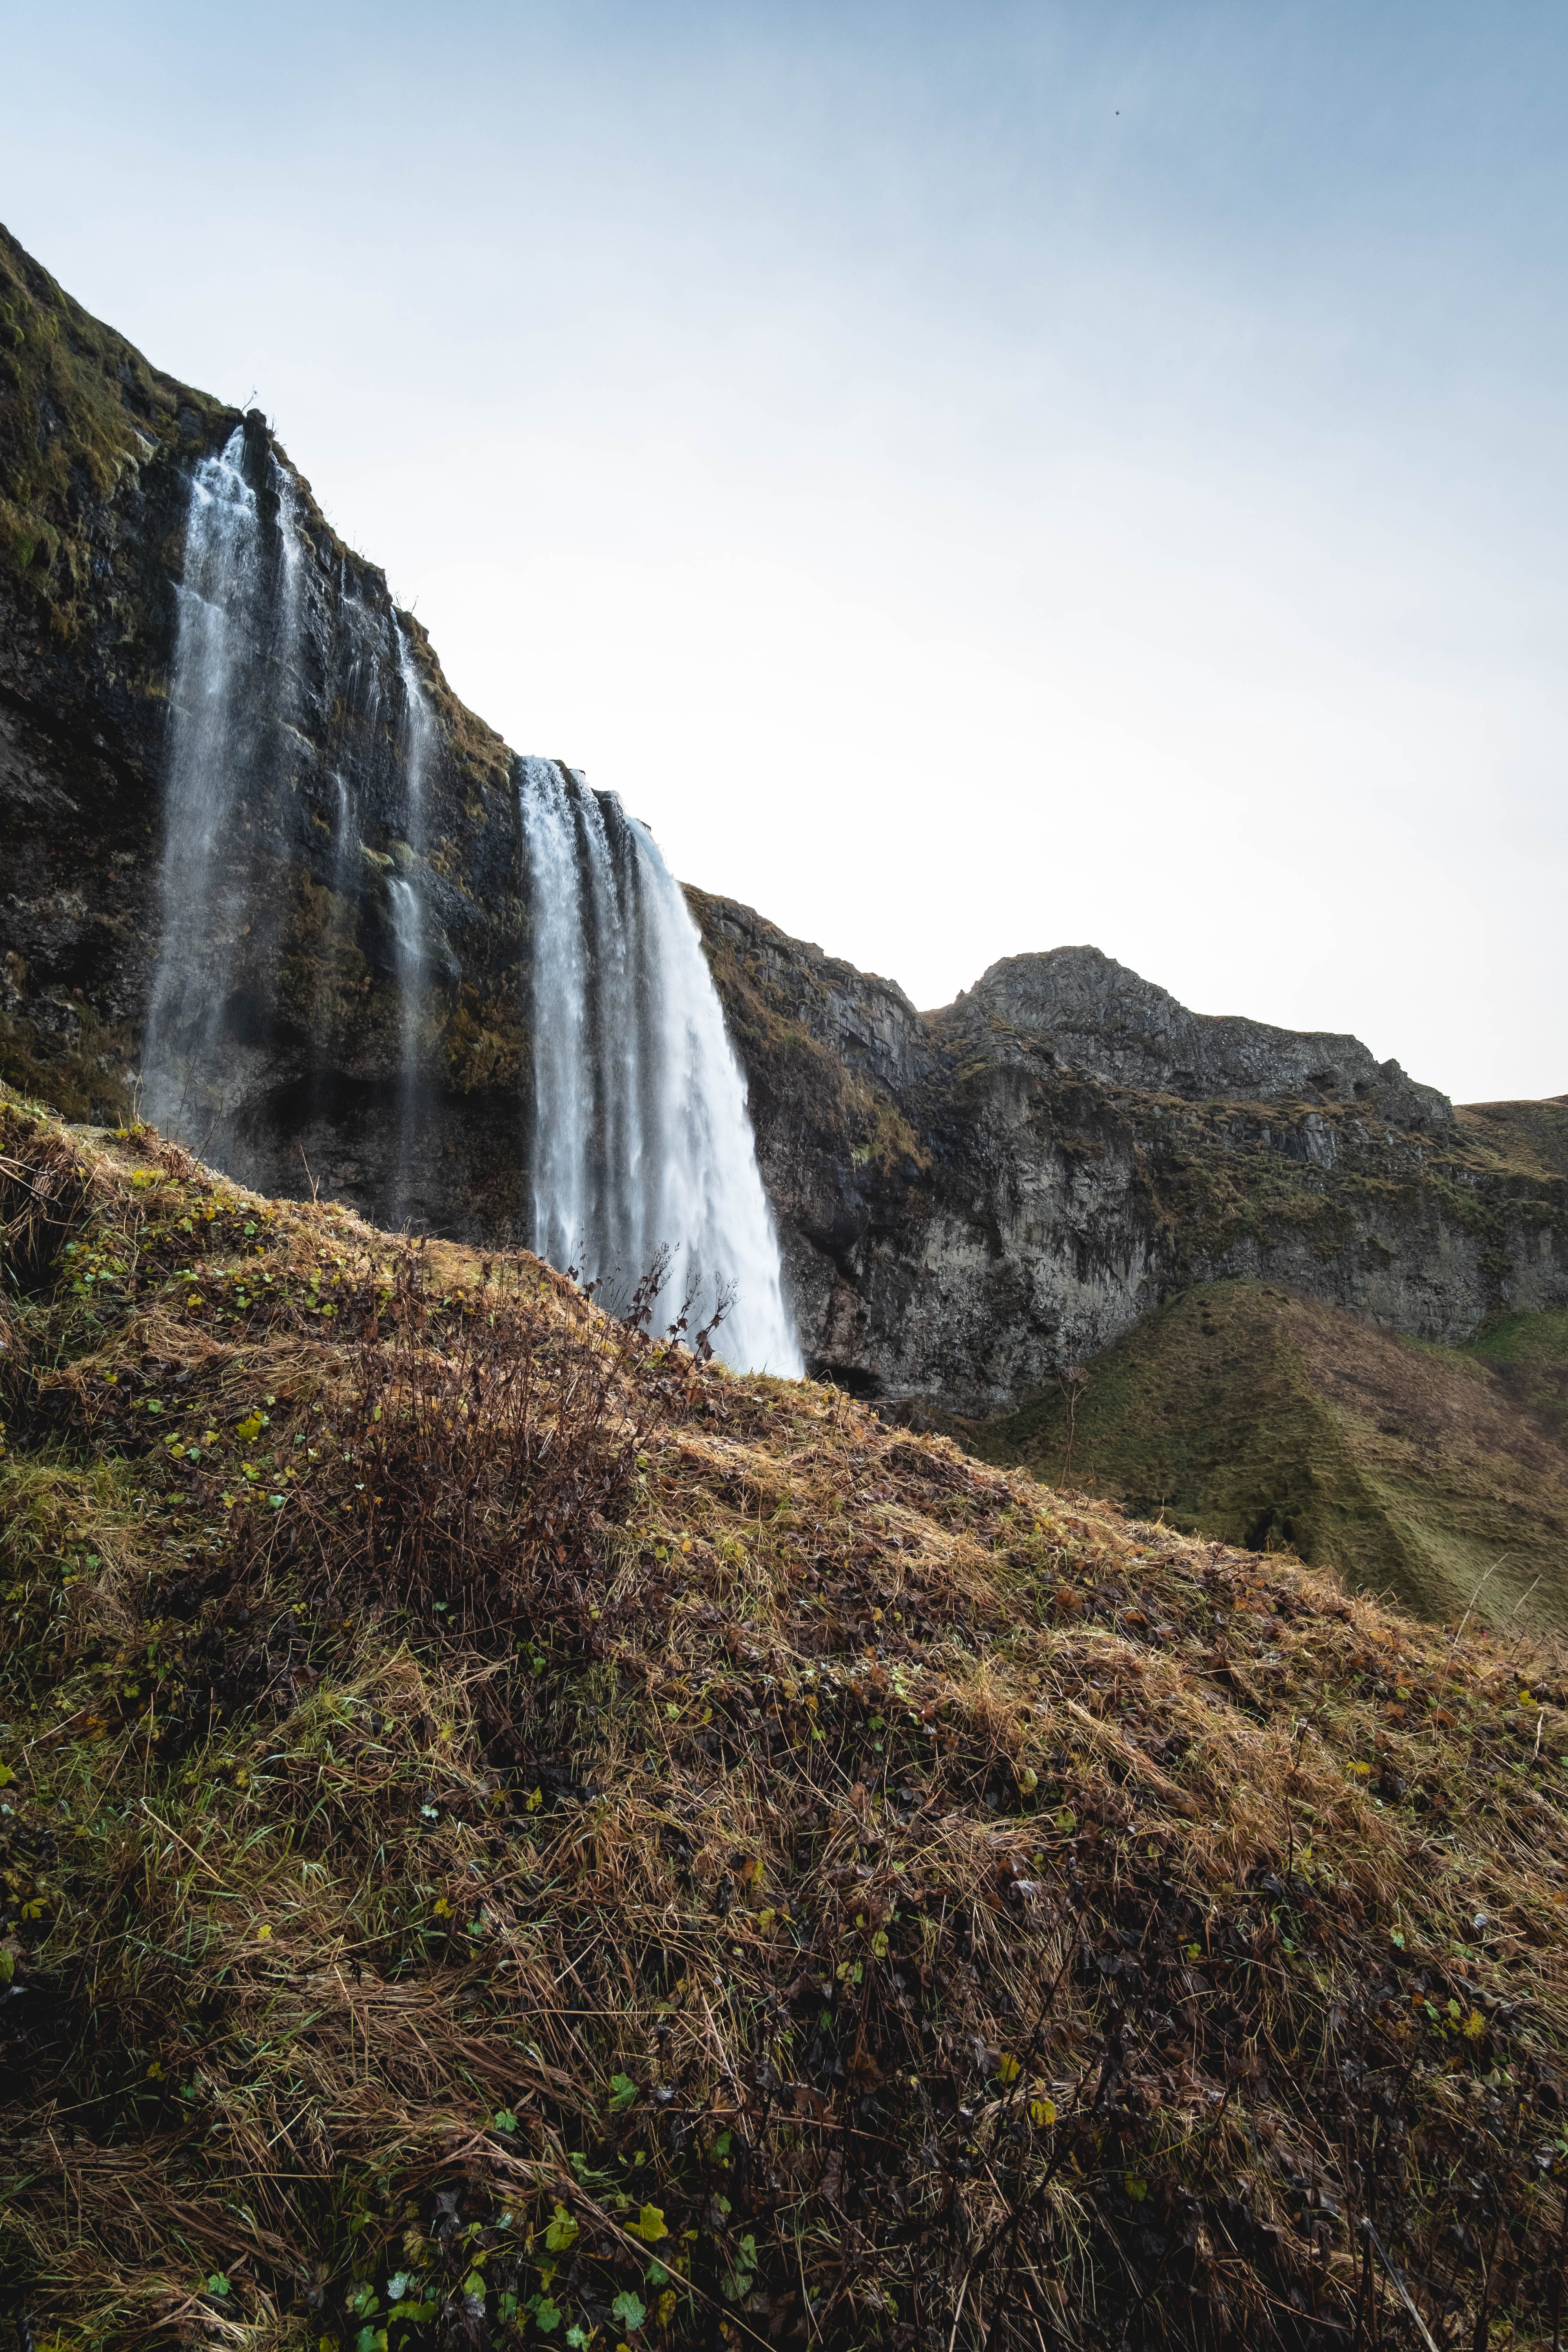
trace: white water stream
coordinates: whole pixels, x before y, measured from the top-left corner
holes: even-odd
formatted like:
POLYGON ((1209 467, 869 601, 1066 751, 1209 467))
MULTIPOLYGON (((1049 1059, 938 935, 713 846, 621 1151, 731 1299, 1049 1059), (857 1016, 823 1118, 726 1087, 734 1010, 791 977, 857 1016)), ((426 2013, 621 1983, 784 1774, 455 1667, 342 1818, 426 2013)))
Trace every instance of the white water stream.
POLYGON ((399 846, 407 853, 403 875, 387 882, 399 993, 399 1168, 392 1196, 399 1214, 406 1210, 408 1181, 421 1092, 422 1046, 430 997, 429 922, 425 898, 426 797, 431 757, 437 740, 434 718, 402 628, 394 615, 392 625, 404 703, 398 726, 405 780, 405 839, 399 846))
POLYGON ((532 887, 531 1022, 534 1046, 533 1244, 539 1254, 626 1294, 665 1245, 673 1258, 662 1305, 668 1312, 693 1291, 692 1328, 709 1316, 720 1290, 731 1289, 735 1303, 714 1338, 717 1350, 734 1365, 797 1377, 803 1369, 799 1342, 783 1296, 778 1243, 758 1170, 742 1077, 692 918, 647 829, 555 762, 526 758, 518 764, 519 794, 532 887))
POLYGON ((277 530, 268 530, 243 470, 244 430, 237 428, 221 453, 195 468, 177 608, 160 887, 160 954, 151 992, 143 1055, 143 1112, 164 1131, 200 1147, 225 1118, 231 1061, 226 1042, 237 943, 249 929, 246 836, 263 791, 278 722, 292 717, 301 561, 289 477, 268 454, 278 506, 277 530))

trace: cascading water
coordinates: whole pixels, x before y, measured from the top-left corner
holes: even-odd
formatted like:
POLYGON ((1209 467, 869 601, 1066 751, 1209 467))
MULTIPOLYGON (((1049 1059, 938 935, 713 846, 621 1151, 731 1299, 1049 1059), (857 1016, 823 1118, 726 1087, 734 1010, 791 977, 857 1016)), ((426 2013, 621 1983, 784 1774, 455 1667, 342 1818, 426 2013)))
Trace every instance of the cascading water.
POLYGON ((151 993, 143 1056, 144 1109, 163 1131, 203 1146, 225 1120, 234 1033, 247 1030, 247 1007, 235 1002, 237 966, 255 964, 260 945, 237 952, 251 931, 247 835, 269 775, 277 719, 288 719, 294 705, 300 565, 289 479, 268 452, 271 520, 245 474, 245 430, 237 427, 222 451, 195 467, 178 598, 161 874, 161 950, 151 993))
POLYGON ((582 909, 576 810, 568 776, 549 761, 523 757, 519 763, 520 808, 532 888, 531 1017, 534 1108, 531 1167, 532 1243, 537 1253, 563 1268, 587 1245, 589 1160, 594 1095, 587 985, 588 947, 582 909))
POLYGON ((394 615, 392 626, 403 701, 399 728, 405 781, 405 838, 396 847, 402 853, 405 871, 387 883, 399 994, 400 1024, 399 1104, 399 1176, 394 1197, 400 1213, 405 1211, 421 1096, 422 1037, 428 1004, 430 980, 429 938, 423 871, 426 845, 426 786, 437 734, 430 707, 400 625, 394 615))
POLYGON ((349 785, 341 773, 334 773, 332 780, 334 799, 334 852, 332 871, 335 897, 345 898, 353 877, 354 847, 354 832, 353 799, 349 785))
POLYGON ((426 793, 437 763, 438 730, 408 642, 385 596, 300 528, 302 489, 254 417, 192 474, 170 692, 158 961, 151 991, 142 1060, 143 1108, 159 1127, 247 1180, 278 1179, 276 1102, 299 1129, 330 1130, 342 1094, 343 1064, 358 1053, 360 1099, 393 1080, 384 1115, 368 1114, 377 1144, 376 1211, 401 1217, 412 1210, 411 1162, 426 1120, 433 963, 450 968, 425 856, 426 793), (365 995, 389 981, 393 1022, 378 1022, 369 1053, 353 1034, 365 995), (327 856, 300 856, 301 824, 313 852, 316 827, 331 846, 327 856))
POLYGON ((726 1289, 735 1299, 714 1344, 731 1364, 798 1377, 803 1366, 798 1339, 784 1300, 777 1241, 757 1165, 742 1078, 691 916, 647 827, 626 816, 615 796, 593 793, 574 772, 541 759, 519 762, 519 798, 532 887, 531 997, 534 1079, 532 1176, 533 1246, 542 1256, 631 1287, 664 1246, 673 1253, 669 1294, 690 1295, 701 1318, 726 1289))

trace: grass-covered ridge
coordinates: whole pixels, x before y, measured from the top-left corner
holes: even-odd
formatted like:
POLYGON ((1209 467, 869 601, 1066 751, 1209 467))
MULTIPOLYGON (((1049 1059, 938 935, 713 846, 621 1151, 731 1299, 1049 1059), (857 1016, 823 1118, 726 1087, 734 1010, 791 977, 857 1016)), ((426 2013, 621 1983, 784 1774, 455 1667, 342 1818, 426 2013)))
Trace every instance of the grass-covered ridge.
POLYGON ((600 1313, 533 1261, 403 1244, 327 1207, 259 1202, 145 1133, 75 1133, 13 1101, 0 1107, 4 1853, 3 2291, 42 2343, 333 2347, 817 2345, 1391 2345, 1418 2341, 1406 2296, 1442 2345, 1550 2343, 1563 2288, 1568 1729, 1559 1655, 1391 1617, 1291 1563, 1187 1539, 891 1430, 830 1389, 740 1378, 600 1313))
POLYGON ((1342 1311, 1254 1280, 1200 1285, 1177 1296, 1083 1370, 1013 1413, 965 1429, 968 1441, 985 1460, 1023 1463, 1042 1478, 1068 1477, 1139 1513, 1251 1548, 1282 1547, 1439 1622, 1470 1610, 1498 1629, 1522 1618, 1568 1633, 1568 1313, 1512 1314, 1493 1319, 1465 1349, 1448 1349, 1375 1329, 1342 1311))

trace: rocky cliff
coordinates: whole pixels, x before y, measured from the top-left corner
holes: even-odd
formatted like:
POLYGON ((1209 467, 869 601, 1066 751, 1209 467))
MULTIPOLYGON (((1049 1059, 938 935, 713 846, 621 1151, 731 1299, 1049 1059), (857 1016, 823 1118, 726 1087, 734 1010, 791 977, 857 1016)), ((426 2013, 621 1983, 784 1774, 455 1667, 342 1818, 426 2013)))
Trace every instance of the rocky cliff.
POLYGON ((288 499, 290 625, 284 690, 256 696, 241 783, 221 848, 222 905, 233 918, 219 1024, 230 1084, 193 1135, 247 1180, 297 1192, 310 1179, 362 1206, 477 1236, 516 1228, 521 1216, 527 1041, 520 1013, 520 961, 528 926, 512 760, 499 738, 451 696, 419 624, 394 609, 384 575, 341 543, 257 412, 243 416, 159 373, 121 337, 90 318, 0 230, 0 822, 6 845, 0 897, 0 1073, 74 1116, 117 1119, 138 1103, 147 1012, 162 947, 183 910, 161 900, 171 694, 194 471, 239 435, 237 464, 255 490, 265 551, 277 568, 288 499), (430 986, 414 1045, 418 1082, 408 1100, 392 887, 414 867, 431 919, 430 986), (398 654, 416 671, 428 724, 421 843, 410 843, 410 747, 398 654))
POLYGON ((803 1326, 818 1364, 860 1392, 986 1412, 1101 1350, 1164 1298, 1195 1282, 1258 1276, 1390 1328, 1451 1344, 1467 1339, 1490 1312, 1557 1307, 1568 1300, 1568 1102, 1458 1109, 1348 1036, 1285 1032, 1243 1019, 1202 1017, 1090 947, 1000 961, 951 1007, 923 1015, 890 983, 861 975, 731 902, 691 892, 736 1041, 747 1065, 763 1172, 778 1216, 803 1326))
MULTIPOLYGON (((419 625, 395 610, 383 575, 339 541, 259 414, 242 415, 160 373, 0 234, 0 1076, 79 1118, 120 1121, 139 1103, 153 981, 194 926, 164 854, 180 625, 200 586, 185 578, 196 478, 225 451, 250 501, 271 646, 247 708, 209 897, 225 953, 205 1012, 223 1083, 184 1106, 189 1142, 258 1187, 295 1195, 315 1184, 363 1211, 482 1243, 526 1233, 533 1085, 527 962, 532 919, 513 754, 452 696, 419 625), (410 997, 398 909, 415 890, 421 908, 420 992, 410 997)), ((1459 1111, 1352 1040, 1197 1015, 1089 947, 1006 959, 943 1012, 921 1014, 899 990, 788 938, 747 908, 689 892, 749 1086, 760 1156, 808 1357, 860 1391, 973 1412, 998 1409, 1115 1339, 1171 1292, 1197 1280, 1258 1275, 1404 1332, 1460 1341, 1491 1311, 1568 1302, 1568 1109, 1549 1104, 1459 1111)))

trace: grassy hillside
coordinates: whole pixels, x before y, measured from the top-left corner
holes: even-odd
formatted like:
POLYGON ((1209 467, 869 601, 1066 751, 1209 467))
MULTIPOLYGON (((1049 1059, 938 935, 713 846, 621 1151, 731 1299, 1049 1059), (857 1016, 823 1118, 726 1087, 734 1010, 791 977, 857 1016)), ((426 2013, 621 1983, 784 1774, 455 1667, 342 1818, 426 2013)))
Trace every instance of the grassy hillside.
POLYGON ((1568 1096, 1532 1101, 1511 1101, 1457 1107, 1456 1117, 1459 1126, 1480 1147, 1497 1154, 1522 1172, 1568 1176, 1568 1096))
POLYGON ((1176 1298, 1088 1366, 1076 1395, 1060 1387, 1016 1413, 965 1433, 980 1457, 1071 1480, 1180 1528, 1255 1547, 1283 1547, 1435 1620, 1456 1620, 1470 1608, 1497 1627, 1519 1616, 1568 1633, 1568 1314, 1509 1315, 1461 1352, 1374 1330, 1344 1313, 1252 1281, 1199 1286, 1176 1298))
POLYGON ((1568 1310, 1552 1312, 1508 1314, 1492 1320, 1464 1351, 1493 1370, 1503 1391, 1539 1420, 1562 1443, 1568 1446, 1568 1310))
POLYGON ((142 1130, 89 1136, 0 1098, 1 1589, 0 2305, 53 2347, 163 2344, 405 2352, 464 2346, 1031 2347, 1409 2345, 1510 2347, 1552 2341, 1563 2289, 1568 1727, 1561 1654, 1392 1616, 1293 1562, 1190 1539, 893 1431, 829 1388, 740 1378, 586 1302, 532 1260, 399 1244, 330 1207, 258 1201, 142 1130))

